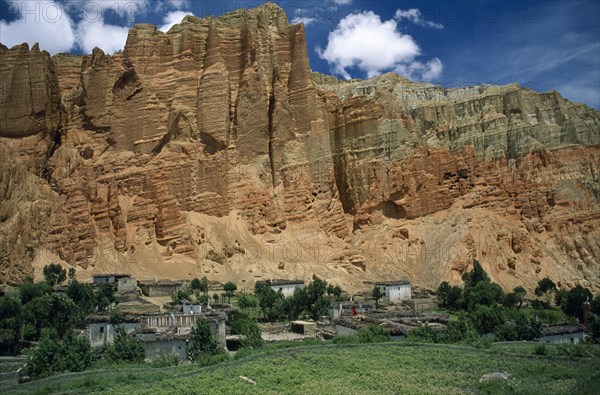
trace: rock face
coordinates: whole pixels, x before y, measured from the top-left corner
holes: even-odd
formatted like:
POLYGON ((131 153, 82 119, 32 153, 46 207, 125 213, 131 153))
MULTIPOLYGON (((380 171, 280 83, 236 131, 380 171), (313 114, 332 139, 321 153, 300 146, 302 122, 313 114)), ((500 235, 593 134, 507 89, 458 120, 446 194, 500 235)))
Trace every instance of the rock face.
POLYGON ((81 277, 105 271, 132 272, 137 278, 206 276, 216 280, 235 279, 249 287, 257 278, 321 276, 350 288, 381 278, 408 277, 417 284, 433 288, 442 280, 458 281, 474 257, 480 259, 493 278, 505 287, 531 286, 546 275, 569 287, 579 283, 597 290, 600 283, 600 113, 588 107, 566 101, 557 92, 539 93, 513 85, 453 89, 413 82, 389 73, 368 81, 342 81, 310 71, 303 25, 290 25, 283 10, 267 3, 257 9, 236 11, 215 19, 188 17, 165 34, 152 25, 134 25, 123 52, 110 56, 97 49, 90 56, 49 55, 36 46, 0 47, 0 157, 0 281, 14 283, 38 274, 41 267, 54 260, 76 267, 81 277))

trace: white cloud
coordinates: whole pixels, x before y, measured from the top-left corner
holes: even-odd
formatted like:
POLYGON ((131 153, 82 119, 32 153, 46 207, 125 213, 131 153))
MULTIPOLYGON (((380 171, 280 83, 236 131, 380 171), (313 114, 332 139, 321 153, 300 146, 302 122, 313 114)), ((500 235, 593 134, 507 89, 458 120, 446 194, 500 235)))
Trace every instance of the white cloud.
POLYGON ((441 74, 443 70, 443 65, 440 59, 436 57, 431 60, 424 63, 416 61, 406 64, 399 65, 393 70, 398 74, 406 77, 412 80, 431 81, 436 80, 441 74))
POLYGON ((18 14, 18 19, 8 22, 0 19, 0 41, 5 45, 9 47, 27 42, 32 46, 35 42, 39 42, 40 48, 53 54, 61 52, 67 52, 71 50, 75 43, 75 34, 73 30, 73 24, 71 19, 61 4, 53 1, 39 1, 33 2, 9 0, 9 6, 18 14))
POLYGON ((399 21, 406 20, 411 22, 417 25, 427 27, 438 29, 442 29, 445 27, 441 24, 425 20, 422 16, 420 10, 415 8, 410 9, 404 10, 398 9, 395 14, 394 18, 399 21))
POLYGON ((352 3, 352 0, 333 0, 334 3, 340 5, 347 5, 352 3))
POLYGON ((368 78, 374 77, 386 71, 394 70, 415 79, 426 80, 431 80, 439 76, 443 68, 441 61, 436 58, 425 63, 417 62, 414 58, 422 53, 419 46, 410 35, 403 34, 397 30, 397 24, 395 20, 382 21, 380 17, 371 11, 350 14, 341 20, 335 30, 329 33, 327 46, 325 49, 317 48, 319 56, 331 64, 335 73, 340 75, 347 79, 352 78, 347 69, 355 67, 365 72, 368 78))
POLYGON ((318 22, 317 13, 313 10, 301 8, 297 8, 295 11, 295 15, 291 22, 291 23, 296 24, 302 23, 307 26, 312 23, 318 22))
POLYGON ((148 9, 150 0, 87 0, 83 8, 83 12, 89 14, 98 14, 98 12, 103 13, 108 10, 111 10, 121 17, 127 17, 129 23, 132 23, 135 16, 139 14, 144 14, 148 9))
POLYGON ((297 24, 302 23, 306 26, 307 26, 312 23, 316 22, 316 20, 315 18, 305 17, 294 17, 291 22, 293 24, 297 24))
POLYGON ((184 8, 189 8, 190 4, 190 1, 188 0, 167 0, 166 3, 172 7, 178 10, 180 10, 184 8))
POLYGON ((86 53, 91 53, 94 47, 99 47, 106 53, 113 53, 124 48, 128 36, 129 28, 127 27, 105 24, 103 20, 92 22, 84 20, 78 24, 77 32, 78 46, 86 53))
POLYGON ((181 22, 185 16, 194 14, 190 12, 178 11, 173 11, 166 14, 163 18, 163 25, 159 27, 159 31, 167 32, 172 26, 181 22))

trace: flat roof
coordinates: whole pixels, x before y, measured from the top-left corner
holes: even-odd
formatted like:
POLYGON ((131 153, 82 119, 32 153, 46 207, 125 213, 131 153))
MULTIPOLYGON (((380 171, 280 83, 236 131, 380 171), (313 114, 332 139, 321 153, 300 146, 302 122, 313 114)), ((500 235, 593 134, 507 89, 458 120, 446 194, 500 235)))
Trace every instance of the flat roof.
POLYGON ((409 285, 411 284, 410 281, 406 280, 398 280, 396 281, 386 281, 376 282, 375 285, 378 286, 385 286, 404 285, 409 285))
POLYGON ((289 322, 292 324, 299 325, 316 325, 316 322, 311 321, 295 320, 297 321, 293 321, 289 322))
POLYGON ((113 277, 120 278, 127 277, 131 277, 133 276, 129 274, 119 273, 111 273, 107 274, 98 274, 92 275, 92 278, 101 277, 113 277))
POLYGON ((139 284, 144 286, 157 285, 182 285, 184 282, 184 280, 179 280, 179 281, 164 279, 160 279, 158 280, 139 280, 139 284))
POLYGON ((275 279, 271 280, 267 280, 264 282, 271 286, 280 285, 285 285, 300 284, 304 284, 304 280, 290 280, 278 279, 275 279))
POLYGON ((559 324, 557 325, 548 325, 542 327, 542 336, 551 336, 564 334, 568 334, 579 333, 584 332, 585 328, 582 324, 559 324))

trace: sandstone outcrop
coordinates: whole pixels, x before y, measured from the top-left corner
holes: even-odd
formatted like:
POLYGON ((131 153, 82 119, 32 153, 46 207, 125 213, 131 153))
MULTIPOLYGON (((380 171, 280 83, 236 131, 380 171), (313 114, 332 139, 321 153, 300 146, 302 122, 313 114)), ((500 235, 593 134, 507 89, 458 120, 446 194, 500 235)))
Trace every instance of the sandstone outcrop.
POLYGON ((530 288, 546 275, 568 286, 580 284, 600 290, 600 112, 565 100, 556 92, 539 93, 516 85, 455 88, 413 82, 390 73, 365 81, 343 81, 310 71, 303 25, 289 25, 284 11, 269 3, 253 10, 240 10, 215 18, 187 17, 165 34, 152 25, 134 25, 122 53, 108 55, 98 48, 89 56, 49 55, 35 46, 0 47, 0 106, 0 282, 21 282, 52 260, 76 267, 81 277, 104 271, 132 272, 138 278, 207 276, 212 280, 237 279, 243 288, 264 277, 312 278, 314 273, 350 288, 381 278, 405 277, 432 289, 442 280, 458 281, 474 257, 479 258, 494 279, 507 288, 522 284, 530 288))

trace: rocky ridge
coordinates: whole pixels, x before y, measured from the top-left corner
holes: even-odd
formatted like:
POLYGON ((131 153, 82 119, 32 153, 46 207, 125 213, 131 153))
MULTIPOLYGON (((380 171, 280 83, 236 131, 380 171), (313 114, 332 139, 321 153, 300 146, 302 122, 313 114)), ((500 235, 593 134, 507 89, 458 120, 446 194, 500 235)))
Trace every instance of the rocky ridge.
POLYGON ((369 80, 342 81, 310 71, 303 25, 289 25, 284 11, 269 3, 253 10, 240 10, 215 18, 188 17, 165 34, 152 25, 134 25, 123 52, 109 56, 97 49, 89 56, 55 55, 23 45, 0 50, 0 280, 15 284, 53 260, 77 267, 81 277, 102 271, 130 271, 139 278, 207 276, 216 280, 234 278, 250 287, 255 280, 272 277, 323 277, 351 288, 382 278, 407 277, 417 284, 433 288, 442 280, 457 281, 477 256, 494 279, 507 288, 520 284, 531 287, 546 274, 567 286, 578 284, 600 289, 600 112, 566 100, 556 92, 538 93, 514 84, 503 86, 486 85, 448 89, 435 85, 412 82, 391 73, 369 80))

